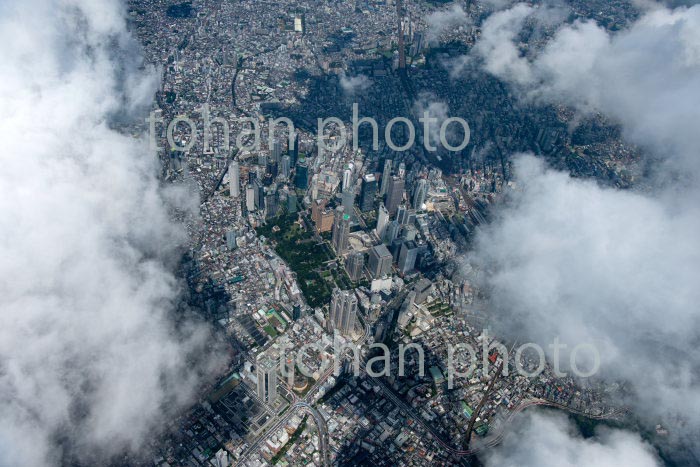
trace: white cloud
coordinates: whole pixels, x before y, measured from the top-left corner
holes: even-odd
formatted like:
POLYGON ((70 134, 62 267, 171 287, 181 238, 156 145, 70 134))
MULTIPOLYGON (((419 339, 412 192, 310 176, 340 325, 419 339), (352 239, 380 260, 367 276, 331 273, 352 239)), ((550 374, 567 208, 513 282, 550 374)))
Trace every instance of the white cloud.
POLYGON ((457 29, 471 24, 471 20, 460 4, 453 3, 449 8, 438 10, 430 14, 426 19, 427 26, 426 35, 426 39, 429 44, 437 44, 442 34, 449 30, 457 29))
MULTIPOLYGON (((430 121, 428 126, 429 130, 430 144, 437 147, 441 146, 440 141, 440 130, 441 126, 446 119, 450 117, 449 112, 449 106, 444 102, 440 100, 434 95, 430 93, 422 92, 413 104, 414 112, 418 117, 423 118, 424 112, 428 112, 428 118, 435 121, 430 121)), ((451 125, 447 131, 446 135, 449 141, 454 133, 454 129, 451 125)), ((453 142, 452 144, 457 144, 453 142)))
POLYGON ((531 68, 527 60, 522 55, 515 40, 528 17, 532 15, 534 7, 524 4, 518 4, 507 10, 492 14, 484 22, 480 39, 475 45, 474 52, 484 60, 483 66, 486 71, 510 82, 517 84, 531 83, 533 80, 531 68))
POLYGON ((600 430, 593 438, 585 439, 578 434, 575 427, 561 414, 555 415, 536 412, 530 412, 519 416, 515 421, 517 427, 506 435, 503 444, 486 454, 484 458, 486 467, 654 467, 660 465, 654 450, 637 435, 626 431, 605 429, 600 430))
POLYGON ((57 465, 62 447, 71 446, 71 455, 110 455, 125 449, 138 449, 170 414, 191 400, 199 370, 188 367, 208 340, 208 330, 195 324, 182 324, 178 332, 169 317, 180 288, 170 269, 185 235, 183 227, 171 221, 155 175, 157 162, 144 139, 134 139, 110 128, 110 116, 131 112, 148 104, 158 78, 151 72, 141 71, 119 2, 79 0, 4 3, 0 20, 0 47, 4 65, 0 69, 0 138, 3 142, 0 177, 2 224, 0 228, 0 419, 0 465, 57 465))
POLYGON ((349 77, 344 74, 340 75, 340 85, 344 92, 348 95, 352 95, 365 90, 371 86, 372 82, 367 76, 363 75, 358 75, 349 77))
MULTIPOLYGON (((668 163, 655 165, 656 175, 662 181, 671 169, 681 169, 686 178, 671 185, 659 184, 649 193, 618 191, 547 169, 532 157, 522 157, 516 163, 517 190, 509 194, 510 201, 497 212, 495 222, 480 232, 473 259, 487 268, 484 275, 496 319, 503 331, 546 345, 558 336, 571 346, 592 341, 601 351, 603 376, 627 382, 630 393, 627 400, 646 423, 667 422, 674 439, 697 451, 697 435, 700 430, 700 351, 700 314, 696 308, 700 298, 700 244, 696 241, 700 225, 697 150, 700 140, 697 124, 700 119, 700 33, 700 7, 669 9, 656 4, 626 29, 612 34, 590 20, 562 26, 540 52, 522 55, 516 42, 524 22, 534 13, 532 8, 522 4, 496 14, 484 23, 483 42, 474 48, 486 70, 509 83, 523 101, 570 105, 582 113, 598 111, 621 123, 625 137, 668 163)), ((621 448, 606 451, 595 465, 614 462, 621 448)), ((565 436, 551 445, 556 458, 556 445, 577 445, 575 437, 565 436)))
POLYGON ((700 246, 696 239, 700 224, 700 208, 679 204, 676 209, 657 199, 637 193, 601 188, 595 182, 572 179, 567 174, 545 169, 542 162, 532 157, 520 157, 516 162, 517 190, 511 194, 511 201, 498 212, 495 222, 480 232, 475 250, 478 262, 488 268, 486 279, 494 308, 500 311, 500 329, 535 341, 546 347, 556 336, 568 345, 564 362, 575 344, 592 343, 600 350, 602 376, 629 381, 636 393, 632 401, 654 420, 681 415, 694 422, 700 419, 700 385, 693 376, 700 366, 700 354, 693 349, 700 336, 700 317, 695 306, 700 300, 700 246))

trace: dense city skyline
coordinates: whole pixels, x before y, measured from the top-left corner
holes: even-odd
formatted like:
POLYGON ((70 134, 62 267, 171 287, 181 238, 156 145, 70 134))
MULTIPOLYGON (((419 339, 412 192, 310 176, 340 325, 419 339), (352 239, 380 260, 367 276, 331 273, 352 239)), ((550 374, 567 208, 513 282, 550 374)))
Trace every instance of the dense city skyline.
POLYGON ((0 242, 0 466, 246 466, 283 465, 687 466, 700 464, 699 300, 700 258, 700 161, 700 4, 666 1, 354 0, 31 0, 0 5, 3 161, 0 242))

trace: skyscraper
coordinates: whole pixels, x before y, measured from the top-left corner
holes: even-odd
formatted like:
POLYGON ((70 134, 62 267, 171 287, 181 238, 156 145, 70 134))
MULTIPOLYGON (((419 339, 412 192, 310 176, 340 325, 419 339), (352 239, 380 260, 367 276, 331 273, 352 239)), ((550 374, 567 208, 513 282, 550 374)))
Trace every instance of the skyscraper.
POLYGON ((372 210, 374 205, 374 199, 376 195, 377 189, 377 182, 374 174, 366 174, 363 180, 360 197, 359 207, 362 212, 367 212, 372 210))
POLYGON ((386 194, 389 180, 391 176, 392 166, 392 160, 388 159, 385 161, 384 168, 382 174, 380 192, 380 196, 384 196, 386 194))
POLYGON ((237 238, 236 231, 232 229, 231 229, 226 232, 226 240, 227 248, 230 250, 234 250, 238 247, 236 242, 237 238))
POLYGON ((277 377, 278 359, 271 355, 265 352, 259 354, 256 360, 257 394, 258 396, 264 403, 269 404, 273 403, 277 397, 277 387, 278 381, 277 377))
POLYGON ((414 210, 409 208, 405 205, 400 205, 397 211, 396 219, 401 226, 408 225, 412 225, 415 221, 416 216, 414 210))
POLYGON ((300 134, 296 133, 293 145, 289 150, 290 160, 290 167, 294 167, 296 164, 298 159, 299 151, 299 135, 300 134))
POLYGON ((404 184, 404 180, 396 176, 394 176, 389 179, 387 190, 386 206, 389 213, 392 217, 395 214, 399 205, 403 201, 404 184))
POLYGON ((308 167, 306 162, 304 159, 300 159, 296 167, 295 186, 300 189, 305 190, 308 188, 308 167))
POLYGON ((401 237, 406 241, 415 240, 418 231, 417 230, 415 226, 411 225, 407 225, 402 227, 402 232, 401 237))
POLYGON ((287 202, 287 211, 291 214, 296 213, 298 209, 297 206, 297 194, 291 191, 288 193, 287 202))
POLYGON ((358 306, 356 297, 352 290, 342 290, 335 288, 332 295, 329 314, 329 331, 337 330, 343 335, 350 335, 354 329, 358 306))
POLYGON ((270 160, 267 165, 266 168, 266 173, 270 175, 273 179, 277 176, 278 172, 278 163, 275 161, 270 160))
POLYGON ((419 249, 414 241, 409 241, 402 244, 400 248, 398 263, 398 268, 401 273, 405 274, 414 270, 419 249))
POLYGON ((255 211, 255 194, 256 190, 252 184, 249 184, 246 189, 246 207, 247 211, 251 212, 255 211))
POLYGON ((327 201, 322 199, 318 199, 313 201, 312 200, 311 211, 311 218, 315 225, 317 233, 327 232, 332 230, 334 222, 334 212, 326 207, 327 201))
POLYGON ((396 0, 396 5, 398 24, 398 40, 399 58, 398 65, 399 71, 405 71, 406 67, 405 48, 404 40, 403 17, 403 8, 401 0, 396 0))
POLYGON ((353 183, 352 178, 352 171, 350 168, 346 168, 343 173, 342 186, 342 190, 343 192, 347 191, 352 188, 353 183))
POLYGON ((254 194, 254 198, 255 208, 262 211, 265 207, 265 192, 264 187, 260 181, 260 180, 256 179, 253 184, 254 194))
POLYGON ((272 161, 277 162, 279 161, 281 156, 282 150, 282 145, 278 140, 274 140, 271 149, 271 157, 272 161))
POLYGON ((346 213, 352 217, 354 217, 354 207, 355 193, 352 187, 349 187, 347 191, 343 191, 341 195, 341 203, 346 213))
POLYGON ((289 178, 290 174, 291 161, 289 155, 285 155, 281 157, 281 158, 279 166, 279 172, 281 175, 285 180, 289 178))
POLYGON ((354 282, 356 282, 362 278, 362 276, 365 260, 363 252, 357 252, 351 255, 350 255, 346 263, 346 270, 350 279, 354 282))
POLYGON ((391 271, 392 258, 391 254, 385 245, 381 244, 373 247, 370 251, 368 265, 370 272, 374 278, 379 278, 387 274, 391 271))
POLYGON ((278 212, 279 206, 277 200, 277 195, 274 193, 270 193, 266 195, 265 194, 264 199, 265 217, 268 219, 276 216, 278 212))
POLYGON ((294 305, 292 311, 292 318, 294 321, 298 321, 302 316, 302 311, 301 306, 297 305, 294 305))
POLYGON ((389 214, 384 204, 381 202, 377 211, 377 223, 375 228, 375 232, 377 236, 380 240, 384 237, 387 226, 389 222, 389 214))
POLYGON ((401 226, 402 225, 406 222, 403 221, 407 219, 407 212, 408 210, 406 205, 402 204, 397 208, 396 220, 397 220, 401 226))
POLYGON ((400 232, 401 226, 397 220, 394 220, 389 223, 386 229, 384 238, 383 239, 385 243, 390 244, 398 237, 400 232))
POLYGON ((405 241, 403 238, 397 237, 388 245, 388 249, 392 255, 392 261, 398 265, 400 252, 401 252, 401 247, 405 241))
POLYGON ((425 203, 427 199, 428 189, 428 180, 422 178, 417 181, 416 186, 414 192, 413 201, 413 205, 414 209, 418 211, 422 210, 425 203))
POLYGON ((237 199, 240 195, 240 170, 238 161, 235 160, 230 163, 229 168, 229 188, 230 196, 237 199))
POLYGON ((332 244, 337 255, 340 255, 347 250, 349 242, 350 220, 350 216, 346 214, 343 206, 336 207, 332 233, 332 244))

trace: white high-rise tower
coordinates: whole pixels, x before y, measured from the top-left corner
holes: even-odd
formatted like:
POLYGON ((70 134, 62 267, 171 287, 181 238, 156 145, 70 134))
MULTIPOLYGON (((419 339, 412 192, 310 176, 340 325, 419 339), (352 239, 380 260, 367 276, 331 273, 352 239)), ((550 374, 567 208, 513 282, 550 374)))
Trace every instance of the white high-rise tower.
POLYGON ((230 163, 229 170, 229 184, 230 196, 237 199, 240 195, 240 172, 239 165, 238 161, 235 160, 230 163))

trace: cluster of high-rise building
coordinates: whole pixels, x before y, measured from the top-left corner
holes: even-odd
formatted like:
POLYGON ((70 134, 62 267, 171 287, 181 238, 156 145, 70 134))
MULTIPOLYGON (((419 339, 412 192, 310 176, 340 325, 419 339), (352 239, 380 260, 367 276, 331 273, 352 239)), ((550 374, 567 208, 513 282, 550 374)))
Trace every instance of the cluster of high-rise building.
MULTIPOLYGON (((425 67, 425 17, 435 2, 393 2, 378 0, 355 2, 295 2, 295 6, 244 0, 233 2, 193 2, 194 15, 190 19, 166 20, 161 2, 145 0, 130 12, 135 29, 149 32, 148 57, 164 67, 163 86, 158 98, 165 118, 193 111, 186 106, 205 101, 234 113, 233 117, 253 116, 269 131, 263 117, 283 115, 314 129, 317 116, 341 115, 351 99, 359 102, 364 115, 374 115, 381 124, 391 117, 410 114, 413 103, 403 88, 407 77, 416 95, 425 89, 450 106, 452 115, 479 115, 469 122, 475 144, 435 165, 417 152, 398 153, 385 147, 318 151, 313 134, 299 128, 292 145, 282 136, 258 150, 223 151, 218 132, 209 148, 195 145, 190 152, 163 154, 168 180, 191 177, 206 195, 205 206, 190 251, 196 264, 189 276, 203 309, 215 316, 235 345, 236 363, 206 410, 194 419, 205 428, 184 430, 194 433, 181 458, 161 465, 203 465, 230 462, 257 465, 279 454, 288 437, 266 432, 291 412, 299 399, 320 410, 330 432, 335 461, 358 465, 372 462, 397 465, 446 464, 451 461, 422 423, 435 425, 451 441, 463 432, 465 416, 480 393, 482 379, 451 393, 439 389, 436 397, 421 388, 442 387, 444 370, 436 359, 430 361, 427 379, 391 380, 391 390, 365 376, 351 380, 327 402, 319 402, 319 394, 336 382, 315 368, 316 382, 299 377, 294 385, 282 380, 282 368, 273 347, 294 335, 294 349, 313 343, 327 348, 335 331, 349 339, 381 340, 392 335, 404 343, 423 336, 426 347, 440 354, 446 343, 471 331, 451 310, 468 305, 473 292, 463 284, 452 283, 445 266, 465 244, 471 225, 483 219, 475 207, 488 202, 507 181, 508 164, 503 165, 503 154, 525 149, 552 154, 566 149, 567 127, 552 113, 540 112, 525 119, 494 79, 475 79, 468 86, 434 67, 425 67), (275 244, 255 231, 283 219, 308 235, 304 240, 329 254, 310 287, 327 288, 328 300, 314 307, 300 291, 298 271, 281 259, 275 244), (344 77, 372 83, 365 93, 348 94, 344 77), (438 165, 453 169, 445 178, 438 165), (534 129, 519 123, 532 120, 534 129)), ((290 449, 290 465, 322 465, 322 438, 309 417, 307 425, 308 443, 290 449)), ((528 390, 520 381, 516 392, 499 385, 496 402, 485 405, 488 418, 528 390)), ((451 40, 469 42, 475 36, 474 25, 443 32, 451 40)), ((551 379, 536 394, 548 397, 560 392, 551 379)), ((464 6, 470 15, 480 8, 478 1, 464 6)), ((570 384, 562 393, 576 394, 570 384)))

